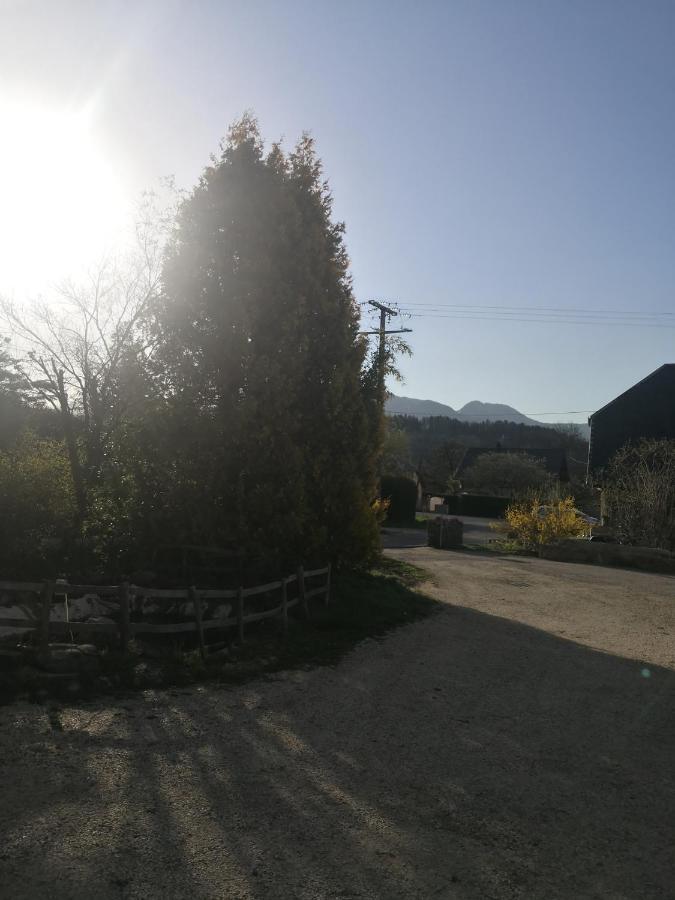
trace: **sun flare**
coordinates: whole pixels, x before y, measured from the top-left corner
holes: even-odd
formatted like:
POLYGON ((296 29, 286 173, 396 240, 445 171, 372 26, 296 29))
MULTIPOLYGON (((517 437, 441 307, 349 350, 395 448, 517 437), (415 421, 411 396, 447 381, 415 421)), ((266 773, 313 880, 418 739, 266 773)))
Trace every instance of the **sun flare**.
POLYGON ((41 290, 50 283, 77 272, 108 249, 121 229, 128 211, 124 191, 114 167, 97 144, 86 113, 51 110, 25 104, 7 103, 0 101, 0 290, 41 290))

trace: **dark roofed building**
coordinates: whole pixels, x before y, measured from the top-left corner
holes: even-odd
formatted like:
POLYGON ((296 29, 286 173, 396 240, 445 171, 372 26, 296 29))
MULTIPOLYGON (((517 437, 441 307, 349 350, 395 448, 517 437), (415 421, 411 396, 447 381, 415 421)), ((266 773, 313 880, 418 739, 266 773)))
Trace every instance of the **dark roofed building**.
POLYGON ((496 447, 498 448, 468 448, 465 453, 455 473, 455 477, 461 479, 462 474, 468 470, 480 457, 486 454, 518 454, 525 455, 542 462, 545 470, 563 482, 569 482, 569 475, 566 449, 532 449, 496 447))
POLYGON ((675 363, 663 365, 589 417, 591 432, 589 447, 588 475, 597 474, 606 467, 613 455, 625 444, 643 439, 675 439, 675 363))

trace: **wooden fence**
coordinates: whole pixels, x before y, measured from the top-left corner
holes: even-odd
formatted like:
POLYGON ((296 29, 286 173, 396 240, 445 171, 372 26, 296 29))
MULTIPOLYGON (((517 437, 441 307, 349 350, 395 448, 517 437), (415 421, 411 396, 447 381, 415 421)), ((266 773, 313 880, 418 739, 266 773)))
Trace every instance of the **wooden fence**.
POLYGON ((326 606, 329 602, 331 582, 331 564, 326 567, 307 571, 300 566, 296 573, 276 581, 252 587, 233 589, 203 589, 192 586, 188 588, 166 590, 136 586, 125 583, 113 586, 71 584, 61 581, 47 581, 39 583, 0 582, 0 590, 40 593, 39 616, 35 619, 0 618, 0 625, 35 630, 40 650, 47 651, 51 635, 75 632, 79 634, 118 634, 122 648, 126 648, 131 638, 139 634, 175 634, 196 633, 201 653, 205 653, 207 646, 205 633, 211 630, 236 627, 238 640, 243 642, 245 624, 277 617, 281 619, 283 632, 287 631, 289 610, 298 606, 304 618, 309 615, 309 599, 323 595, 326 606), (116 598, 119 603, 119 619, 117 623, 108 622, 54 621, 49 617, 55 597, 79 596, 83 594, 93 594, 103 598, 116 598), (133 600, 150 600, 159 604, 185 601, 191 604, 195 621, 173 622, 131 621, 133 600), (234 601, 235 615, 204 619, 205 605, 218 601, 234 601), (278 603, 271 608, 253 612, 246 612, 247 598, 278 593, 278 603), (322 583, 312 588, 306 582, 322 578, 322 583), (290 585, 295 585, 294 596, 289 596, 290 585))

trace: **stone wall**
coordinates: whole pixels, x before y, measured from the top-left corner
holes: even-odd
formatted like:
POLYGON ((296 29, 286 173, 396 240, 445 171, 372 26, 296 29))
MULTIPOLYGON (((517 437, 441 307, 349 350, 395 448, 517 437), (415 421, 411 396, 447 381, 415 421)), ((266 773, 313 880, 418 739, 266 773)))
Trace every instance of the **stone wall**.
POLYGON ((550 560, 625 567, 666 574, 675 574, 675 554, 664 550, 582 540, 570 540, 542 546, 539 550, 539 557, 550 560))

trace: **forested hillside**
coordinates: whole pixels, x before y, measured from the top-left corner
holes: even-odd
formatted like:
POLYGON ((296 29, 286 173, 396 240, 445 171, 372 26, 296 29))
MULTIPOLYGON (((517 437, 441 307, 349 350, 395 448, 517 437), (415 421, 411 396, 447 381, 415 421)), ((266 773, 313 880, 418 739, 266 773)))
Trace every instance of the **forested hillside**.
POLYGON ((588 443, 574 426, 562 426, 551 428, 508 422, 465 422, 445 417, 420 418, 394 415, 388 417, 387 451, 385 464, 392 473, 421 475, 434 486, 430 489, 444 490, 448 480, 467 447, 495 447, 527 449, 566 449, 572 480, 582 480, 585 472, 588 443))

